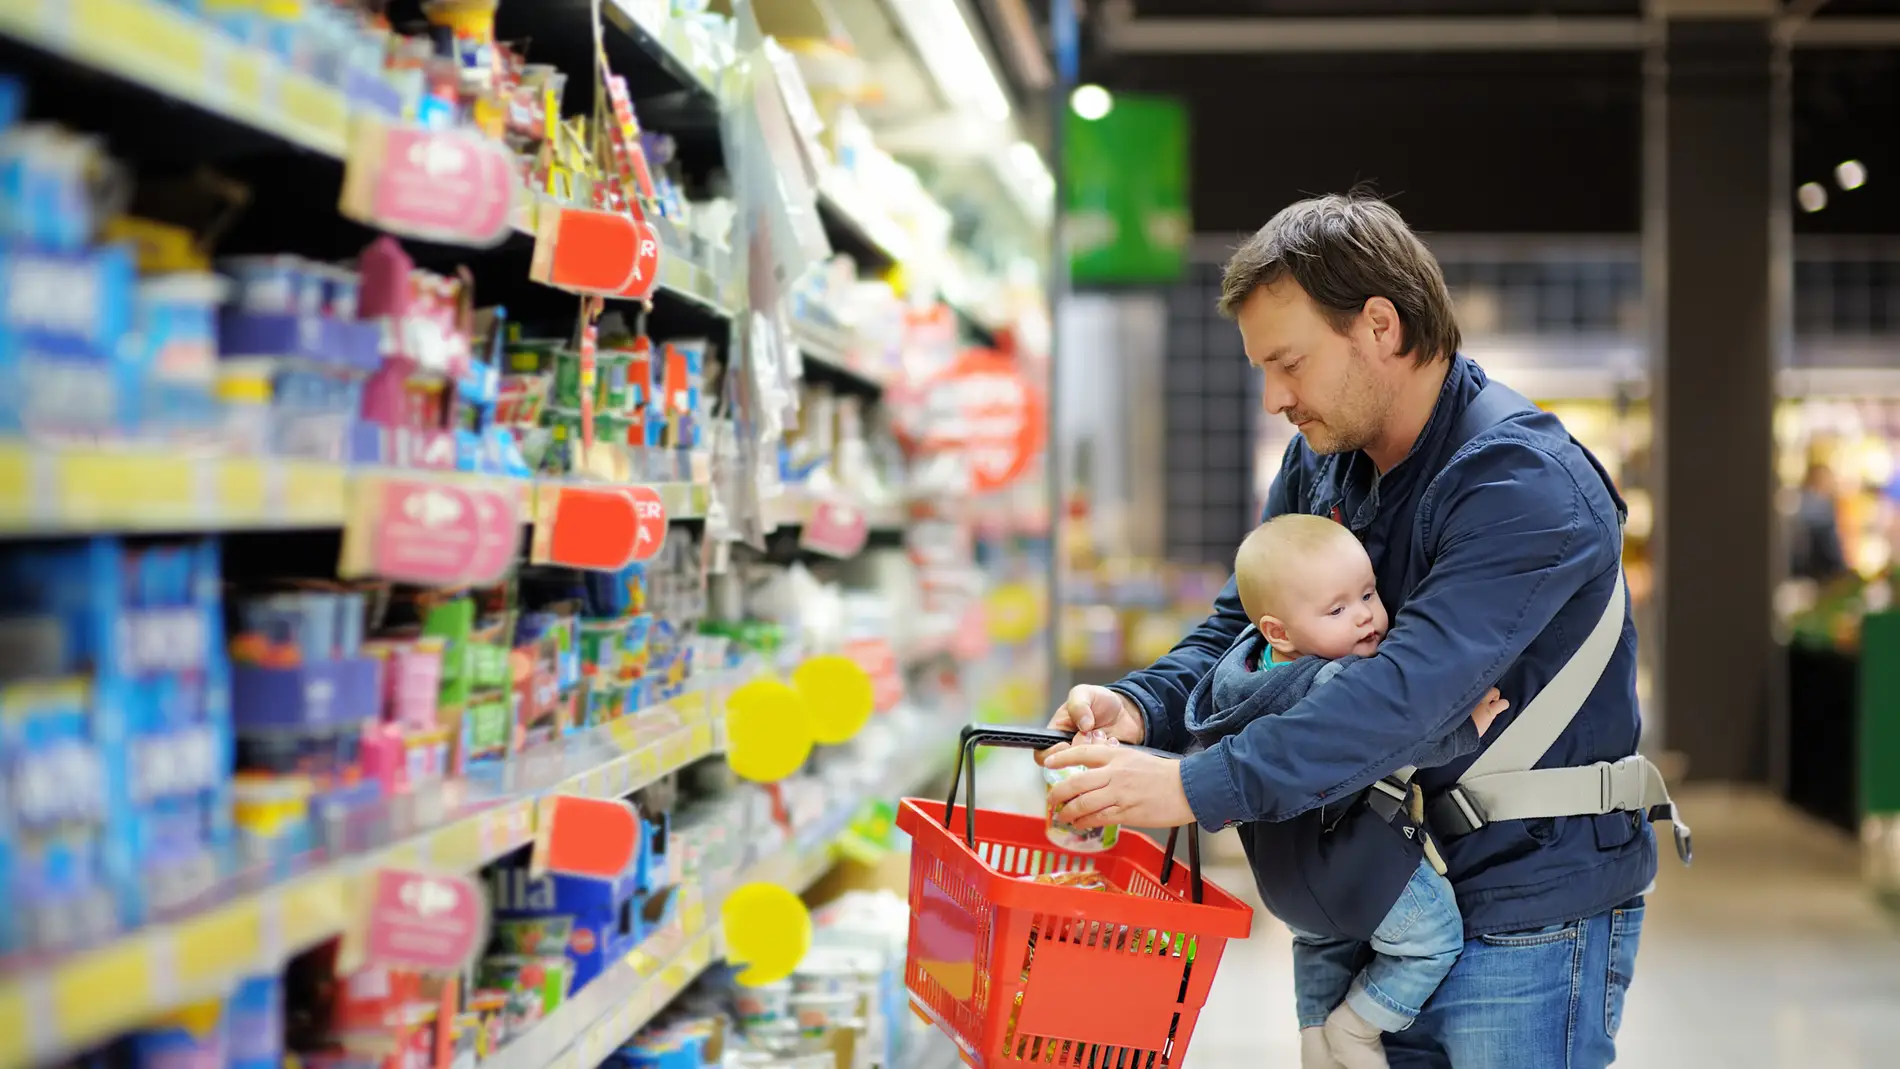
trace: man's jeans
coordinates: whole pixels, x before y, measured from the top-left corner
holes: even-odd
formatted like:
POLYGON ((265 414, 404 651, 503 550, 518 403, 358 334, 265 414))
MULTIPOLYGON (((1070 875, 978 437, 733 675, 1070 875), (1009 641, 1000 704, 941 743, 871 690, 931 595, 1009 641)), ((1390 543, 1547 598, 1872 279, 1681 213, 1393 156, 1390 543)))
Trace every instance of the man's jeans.
POLYGON ((1320 1026, 1343 1000, 1366 1022, 1388 1033, 1408 1028, 1422 1007, 1451 970, 1463 946, 1463 924, 1450 883, 1423 860, 1367 944, 1355 941, 1330 940, 1295 931, 1293 950, 1297 1010, 1301 1028, 1320 1026))
POLYGON ((1638 950, 1644 914, 1642 899, 1586 920, 1529 931, 1468 939, 1456 965, 1410 1029, 1384 1037, 1391 1069, 1522 1069, 1550 1067, 1601 1069, 1614 1061, 1617 1034, 1638 950))

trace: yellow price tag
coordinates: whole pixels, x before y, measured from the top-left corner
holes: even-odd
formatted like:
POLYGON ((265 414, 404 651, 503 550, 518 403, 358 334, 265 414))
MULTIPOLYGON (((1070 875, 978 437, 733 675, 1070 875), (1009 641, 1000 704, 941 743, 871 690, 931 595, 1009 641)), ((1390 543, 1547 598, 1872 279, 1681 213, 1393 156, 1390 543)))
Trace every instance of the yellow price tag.
POLYGON ((622 718, 609 722, 608 733, 614 744, 624 752, 629 752, 639 745, 639 732, 637 722, 631 718, 622 718))
POLYGON ((484 854, 479 822, 474 820, 461 820, 443 827, 430 836, 429 855, 436 864, 445 869, 464 871, 478 867, 488 859, 484 854))
POLYGON ((158 1006, 151 966, 156 949, 150 938, 137 938, 99 950, 57 971, 53 986, 53 1010, 60 1036, 101 1036, 148 1015, 158 1006), (112 998, 101 998, 100 992, 111 992, 112 998))
POLYGON ((347 111, 344 99, 340 93, 304 76, 287 74, 283 78, 279 99, 285 123, 299 140, 331 146, 340 156, 345 143, 347 111))
POLYGON ((659 744, 655 744, 642 749, 637 756, 639 772, 641 780, 650 780, 658 777, 661 773, 661 757, 659 744))
POLYGON ((293 521, 314 522, 341 522, 345 514, 346 484, 344 469, 338 465, 304 462, 292 462, 285 465, 282 482, 284 500, 281 504, 281 513, 293 521))
POLYGON ((264 518, 268 514, 265 469, 259 462, 235 459, 221 461, 217 466, 217 487, 216 520, 220 523, 250 522, 264 518))
POLYGON ((31 1018, 23 982, 16 982, 0 987, 0 1063, 11 1065, 24 1065, 29 1063, 29 1033, 31 1018))
POLYGON ((189 519, 195 511, 195 473, 192 465, 176 458, 77 452, 61 456, 58 478, 66 493, 63 520, 76 526, 118 521, 149 524, 155 521, 189 519))
POLYGON ((30 523, 34 506, 32 487, 32 455, 23 447, 10 446, 0 449, 0 524, 8 528, 25 527, 30 523))
POLYGON ((209 986, 216 981, 236 978, 255 968, 262 946, 262 916, 259 902, 251 900, 216 910, 180 926, 175 937, 177 979, 180 985, 191 990, 209 986))

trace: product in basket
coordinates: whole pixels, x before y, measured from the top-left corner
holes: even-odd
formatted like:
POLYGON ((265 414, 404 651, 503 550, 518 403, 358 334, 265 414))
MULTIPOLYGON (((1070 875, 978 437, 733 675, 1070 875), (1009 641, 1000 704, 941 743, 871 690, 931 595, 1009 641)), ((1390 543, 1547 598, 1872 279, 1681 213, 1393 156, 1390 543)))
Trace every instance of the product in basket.
POLYGON ((1083 871, 1053 872, 1021 877, 1026 882, 1099 891, 1120 892, 1118 888, 1097 871, 1083 871))
MULTIPOLYGON (((1082 829, 1059 819, 1057 807, 1051 802, 1047 809, 1047 837, 1052 844, 1061 849, 1081 853, 1096 853, 1111 849, 1119 840, 1119 825, 1111 825, 1098 828, 1082 829)), ((1051 788, 1068 778, 1085 771, 1081 766, 1058 769, 1042 769, 1046 787, 1051 788)), ((1075 736, 1075 743, 1082 745, 1120 745, 1118 740, 1106 732, 1099 731, 1075 736)))

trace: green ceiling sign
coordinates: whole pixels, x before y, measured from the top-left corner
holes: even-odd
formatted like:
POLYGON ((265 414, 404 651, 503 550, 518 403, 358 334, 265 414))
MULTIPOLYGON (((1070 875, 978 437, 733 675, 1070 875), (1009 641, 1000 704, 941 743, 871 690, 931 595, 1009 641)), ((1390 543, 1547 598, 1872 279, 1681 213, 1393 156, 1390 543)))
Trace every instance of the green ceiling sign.
POLYGON ((1172 282, 1182 273, 1192 228, 1189 210, 1188 120, 1185 106, 1172 99, 1116 93, 1109 113, 1097 119, 1085 119, 1066 107, 1062 163, 1066 180, 1064 224, 1073 283, 1172 282))

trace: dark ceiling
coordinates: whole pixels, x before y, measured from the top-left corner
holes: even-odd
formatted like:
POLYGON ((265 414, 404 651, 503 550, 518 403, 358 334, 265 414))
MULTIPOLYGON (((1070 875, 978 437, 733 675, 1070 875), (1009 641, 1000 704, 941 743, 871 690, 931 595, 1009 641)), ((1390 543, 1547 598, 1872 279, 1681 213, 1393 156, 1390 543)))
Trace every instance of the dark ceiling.
MULTIPOLYGON (((1111 55, 1092 47, 1084 56, 1083 78, 1119 91, 1167 94, 1187 101, 1193 125, 1192 204, 1196 231, 1215 233, 1254 229, 1280 205, 1304 195, 1373 181, 1421 229, 1458 232, 1632 232, 1640 226, 1643 60, 1635 53, 1111 55)), ((1826 211, 1795 220, 1802 232, 1900 234, 1900 52, 1863 49, 1835 52, 1800 49, 1792 53, 1794 182, 1825 179, 1843 158, 1864 161, 1871 180, 1859 191, 1836 194, 1826 211)), ((1636 15, 1639 0, 1410 0, 1135 0, 1137 17, 1457 15, 1636 15)), ((1821 17, 1900 15, 1900 0, 1831 0, 1821 17)))

